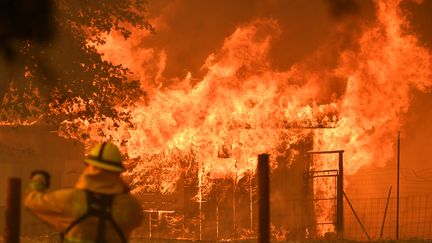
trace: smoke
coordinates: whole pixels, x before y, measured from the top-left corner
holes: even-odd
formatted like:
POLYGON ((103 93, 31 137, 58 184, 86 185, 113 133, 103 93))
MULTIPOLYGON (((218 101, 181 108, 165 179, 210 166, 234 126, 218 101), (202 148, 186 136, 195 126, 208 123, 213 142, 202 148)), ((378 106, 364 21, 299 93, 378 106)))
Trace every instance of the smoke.
POLYGON ((0 54, 10 62, 15 61, 16 56, 19 52, 18 43, 29 40, 38 43, 44 43, 52 40, 53 36, 54 27, 52 23, 53 15, 53 2, 49 0, 37 1, 39 2, 24 0, 0 1, 0 54))
MULTIPOLYGON (((325 43, 334 38, 334 34, 337 29, 338 21, 334 21, 334 9, 342 9, 337 12, 347 11, 353 13, 352 9, 356 9, 356 14, 367 19, 371 16, 361 15, 360 8, 372 5, 370 1, 363 1, 362 6, 354 4, 355 7, 346 7, 350 4, 331 4, 323 0, 301 1, 247 0, 231 1, 227 0, 217 1, 205 1, 193 0, 189 1, 167 0, 149 2, 149 10, 151 21, 157 32, 153 35, 134 33, 130 41, 131 49, 135 50, 138 45, 142 49, 159 52, 163 51, 168 58, 163 68, 162 76, 166 79, 164 85, 171 85, 170 79, 186 76, 189 71, 193 77, 200 78, 206 73, 202 66, 209 54, 217 51, 222 45, 225 39, 238 27, 256 19, 273 19, 278 22, 282 31, 272 46, 269 54, 269 58, 276 69, 284 70, 313 53, 325 43)), ((145 66, 136 62, 135 66, 145 66)), ((110 53, 106 54, 110 59, 110 53)))
POLYGON ((356 1, 354 0, 325 0, 328 5, 329 11, 331 16, 336 19, 339 20, 343 18, 344 17, 352 15, 356 15, 360 13, 360 7, 356 1))

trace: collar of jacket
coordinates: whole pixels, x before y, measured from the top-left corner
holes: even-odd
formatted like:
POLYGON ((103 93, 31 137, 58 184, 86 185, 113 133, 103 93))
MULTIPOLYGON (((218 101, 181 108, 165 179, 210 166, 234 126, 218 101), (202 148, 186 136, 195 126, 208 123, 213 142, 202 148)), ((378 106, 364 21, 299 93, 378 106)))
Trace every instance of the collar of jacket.
POLYGON ((120 176, 120 172, 113 172, 100 169, 95 167, 91 165, 87 165, 77 182, 74 188, 82 189, 86 189, 94 192, 106 194, 117 194, 126 192, 128 189, 126 185, 120 176))

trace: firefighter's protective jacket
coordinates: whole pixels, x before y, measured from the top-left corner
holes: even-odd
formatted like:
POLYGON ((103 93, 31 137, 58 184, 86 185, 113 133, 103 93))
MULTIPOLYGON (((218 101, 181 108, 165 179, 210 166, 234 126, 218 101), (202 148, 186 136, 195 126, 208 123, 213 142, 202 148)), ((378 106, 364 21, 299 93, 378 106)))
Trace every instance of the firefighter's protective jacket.
MULTIPOLYGON (((75 188, 58 190, 49 192, 46 191, 46 184, 43 176, 37 175, 32 178, 25 200, 25 206, 29 209, 39 218, 60 232, 64 232, 68 226, 78 218, 87 212, 87 202, 85 189, 93 192, 114 195, 112 206, 112 217, 122 231, 125 237, 129 238, 131 231, 140 224, 143 216, 141 207, 138 201, 129 194, 127 187, 119 176, 119 173, 102 170, 88 164, 76 184, 75 188)), ((75 226, 64 236, 65 242, 93 243, 96 237, 99 218, 89 217, 75 226)), ((108 223, 106 223, 105 238, 108 243, 122 241, 113 226, 108 223)))

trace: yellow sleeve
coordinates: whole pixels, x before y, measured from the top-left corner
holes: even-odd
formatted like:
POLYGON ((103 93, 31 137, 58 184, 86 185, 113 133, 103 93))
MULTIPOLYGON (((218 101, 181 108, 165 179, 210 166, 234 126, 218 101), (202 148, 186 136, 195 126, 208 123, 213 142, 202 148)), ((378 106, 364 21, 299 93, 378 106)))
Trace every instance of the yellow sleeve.
POLYGON ((67 212, 67 204, 69 203, 72 192, 71 190, 60 190, 48 192, 46 186, 43 176, 39 175, 35 175, 31 181, 24 200, 24 206, 28 209, 36 216, 40 219, 54 228, 59 231, 63 231, 69 224, 72 221, 70 212, 67 212))

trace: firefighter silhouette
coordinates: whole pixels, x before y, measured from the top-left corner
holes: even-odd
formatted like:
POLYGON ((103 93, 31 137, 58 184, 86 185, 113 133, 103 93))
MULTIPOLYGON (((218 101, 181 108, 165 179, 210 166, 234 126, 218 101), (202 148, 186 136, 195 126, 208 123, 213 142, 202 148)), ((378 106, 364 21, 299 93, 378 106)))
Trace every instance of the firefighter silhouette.
POLYGON ((25 198, 25 206, 40 219, 62 233, 63 242, 97 243, 126 242, 132 230, 140 224, 143 216, 141 207, 138 201, 130 195, 128 188, 121 178, 120 173, 124 170, 119 149, 113 143, 103 143, 95 146, 84 160, 87 165, 76 183, 75 188, 47 191, 50 183, 50 175, 44 171, 36 171, 32 173, 29 188, 25 198))

